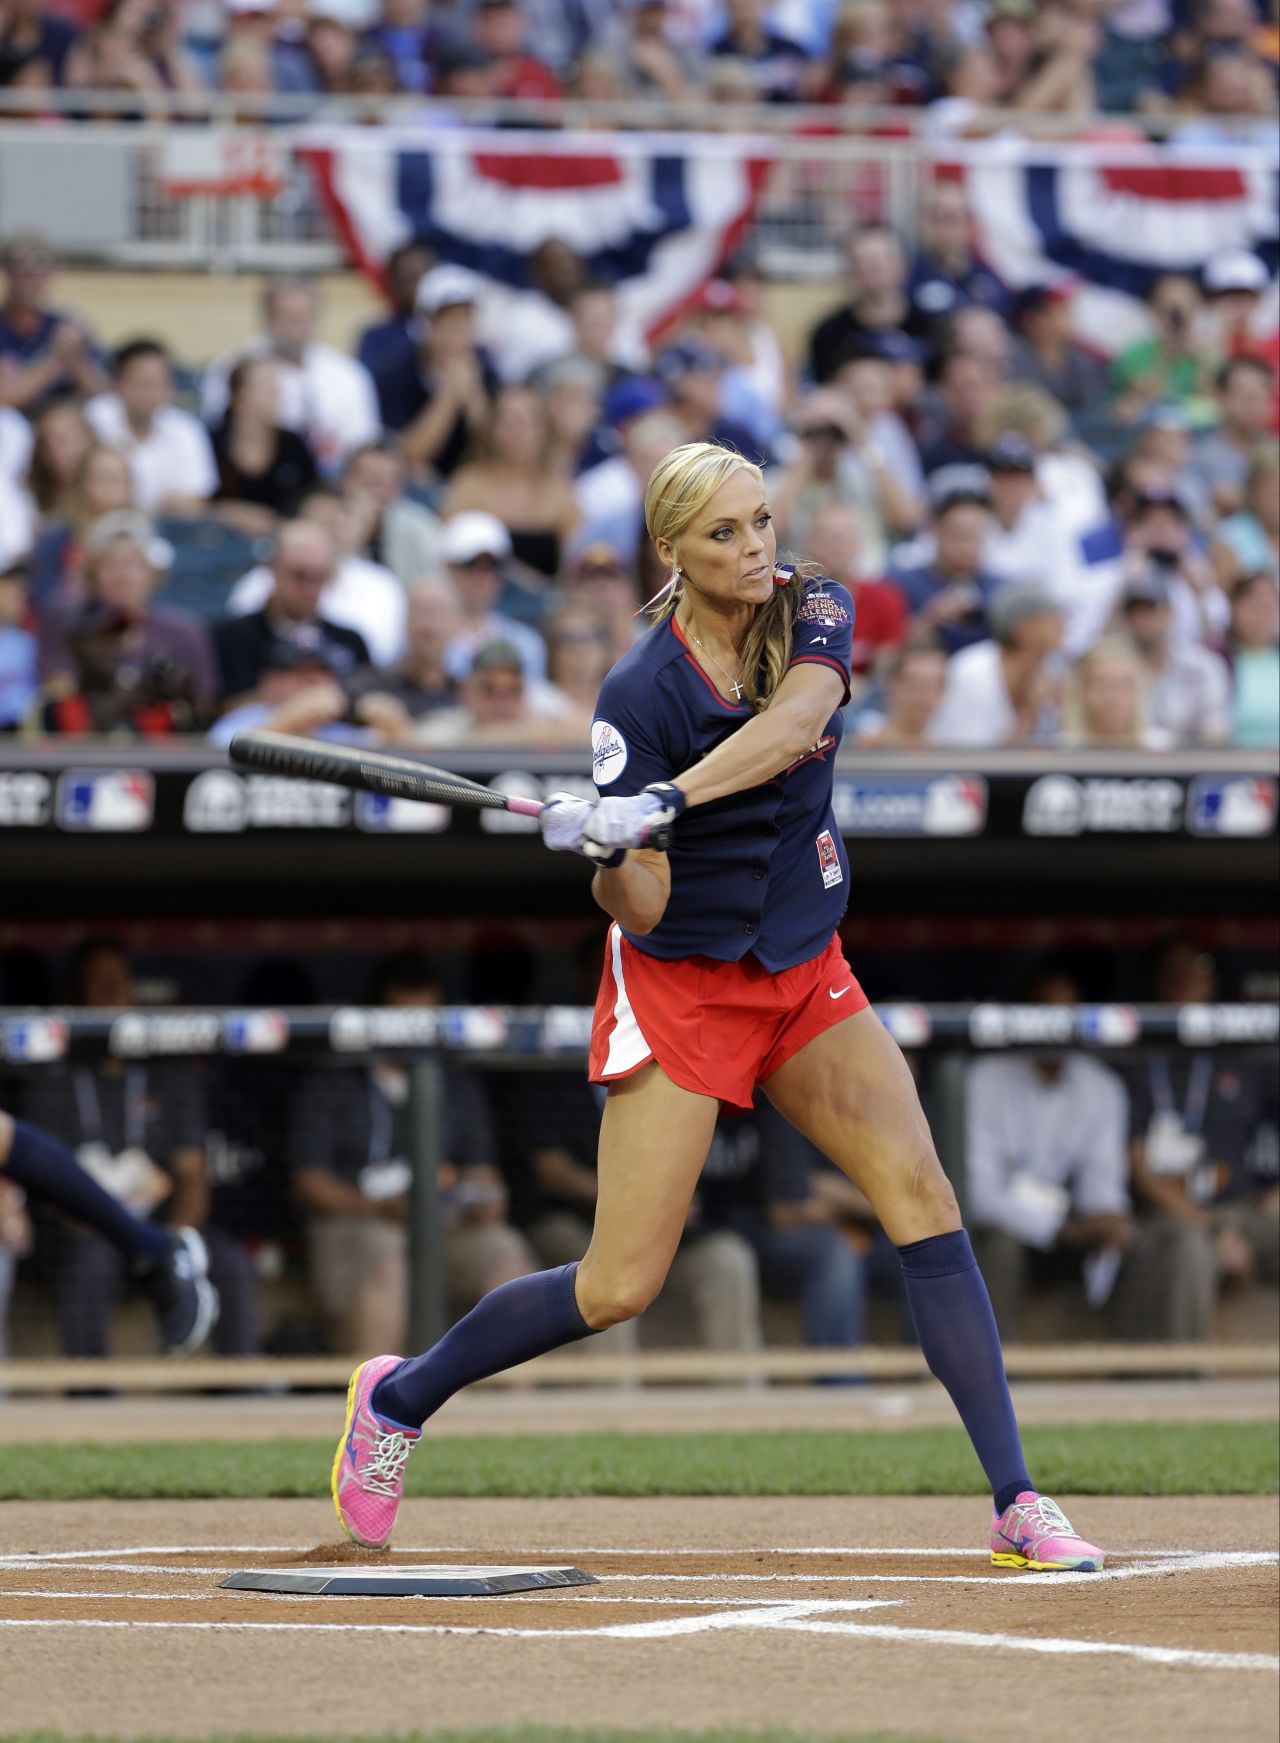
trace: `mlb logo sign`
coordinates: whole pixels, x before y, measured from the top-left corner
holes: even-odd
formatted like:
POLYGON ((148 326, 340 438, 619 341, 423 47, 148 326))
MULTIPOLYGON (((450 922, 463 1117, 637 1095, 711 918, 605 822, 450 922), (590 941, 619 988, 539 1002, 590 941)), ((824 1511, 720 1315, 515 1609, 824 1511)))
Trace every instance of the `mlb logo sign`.
POLYGON ((60 778, 57 796, 57 820, 62 829, 95 832, 141 832, 150 827, 154 812, 154 784, 152 776, 144 771, 105 770, 101 771, 68 771, 60 778))
POLYGON ((268 1054, 283 1051, 289 1041, 289 1023, 283 1013, 277 1010, 253 1010, 242 1012, 229 1013, 223 1022, 223 1045, 229 1054, 268 1054))
POLYGON ((843 881, 843 872, 839 859, 838 849, 830 831, 824 830, 816 839, 820 871, 824 889, 830 889, 843 881))
POLYGON ((1244 838, 1268 836, 1275 829, 1277 816, 1277 783, 1270 779, 1244 776, 1231 778, 1202 778, 1193 782, 1188 805, 1188 826, 1194 835, 1244 838))

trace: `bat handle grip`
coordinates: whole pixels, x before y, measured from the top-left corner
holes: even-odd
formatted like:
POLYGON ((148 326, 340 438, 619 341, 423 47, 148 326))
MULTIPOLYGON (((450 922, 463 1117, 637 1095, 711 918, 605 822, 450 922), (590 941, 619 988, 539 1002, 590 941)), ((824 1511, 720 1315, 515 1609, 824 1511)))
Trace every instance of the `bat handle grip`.
POLYGON ((645 844, 648 848, 658 851, 665 852, 669 850, 673 837, 673 827, 669 824, 662 824, 654 827, 649 833, 645 844))
POLYGON ((544 808, 543 802, 525 797, 510 795, 506 795, 505 802, 505 809, 513 813, 533 817, 538 817, 544 808))

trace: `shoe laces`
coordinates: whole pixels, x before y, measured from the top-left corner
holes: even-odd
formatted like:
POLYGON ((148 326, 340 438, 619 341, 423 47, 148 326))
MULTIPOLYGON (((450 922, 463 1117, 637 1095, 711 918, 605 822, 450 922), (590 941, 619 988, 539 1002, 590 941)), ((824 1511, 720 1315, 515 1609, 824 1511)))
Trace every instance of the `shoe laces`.
POLYGON ((394 1499, 400 1492, 405 1464, 417 1441, 417 1436, 411 1437, 402 1432, 390 1431, 380 1436, 371 1453, 360 1479, 361 1485, 366 1491, 394 1499))
POLYGON ((1074 1536, 1074 1531, 1062 1510, 1056 1502, 1047 1496, 1037 1496, 1033 1503, 1022 1504, 1028 1521, 1038 1527, 1043 1533, 1064 1533, 1074 1536))

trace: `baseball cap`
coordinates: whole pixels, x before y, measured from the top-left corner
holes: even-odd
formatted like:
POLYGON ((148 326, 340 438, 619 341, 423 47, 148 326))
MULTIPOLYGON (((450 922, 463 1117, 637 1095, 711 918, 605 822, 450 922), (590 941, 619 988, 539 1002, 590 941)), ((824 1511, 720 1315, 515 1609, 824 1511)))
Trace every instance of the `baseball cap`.
POLYGON ((1262 260, 1251 251, 1243 248, 1227 248, 1219 251, 1210 257, 1203 270, 1202 281, 1205 294, 1216 295, 1238 292, 1260 293, 1266 288, 1269 281, 1267 270, 1262 260))
POLYGON ((1025 436, 1015 431, 1004 431, 997 436, 988 450, 985 459, 988 470, 993 473, 1004 473, 1013 472, 1034 474, 1036 467, 1036 458, 1034 450, 1025 436))
POLYGON ((930 503, 935 515, 962 502, 990 507, 990 476, 985 466, 972 464, 952 464, 938 469, 928 480, 930 503))
POLYGON ((1051 304, 1069 301, 1075 292, 1077 282, 1073 279, 1068 278, 1026 286, 1018 292, 1014 300, 1014 314, 1017 319, 1051 304))
POLYGON ((85 555, 96 556, 116 542, 132 543, 142 551, 152 568, 161 571, 167 570, 172 564, 174 552, 168 541, 159 537, 151 520, 138 510, 119 509, 99 517, 88 530, 84 543, 85 555))
POLYGON ((1052 593, 1039 582, 1006 582, 995 592, 987 605, 987 617, 995 640, 1004 641, 1018 624, 1030 618, 1049 614, 1062 615, 1062 607, 1052 593))
POLYGON ((466 268, 449 263, 443 263, 428 270, 419 281, 415 295, 415 306, 419 311, 430 315, 450 306, 474 305, 478 302, 483 286, 480 276, 466 268))
POLYGON ((1164 507, 1171 508, 1186 520, 1193 519, 1191 509, 1182 492, 1175 485, 1161 484, 1152 484, 1147 489, 1135 493, 1134 502, 1134 513, 1139 514, 1152 507, 1164 507))
POLYGON ((487 644, 477 651, 470 669, 472 673, 494 669, 519 671, 523 676, 524 667, 521 655, 513 643, 506 641, 496 641, 487 644))
POLYGON ((669 385, 678 382, 681 377, 690 372, 721 373, 725 366, 723 358, 716 351, 694 339, 688 338, 677 341, 661 352, 655 360, 654 371, 660 381, 669 385))
POLYGON ((467 511, 445 522, 442 553, 448 563, 464 566, 484 554, 500 560, 511 555, 512 543, 508 529, 496 516, 484 511, 467 511))
POLYGON ((628 572, 629 567, 621 551, 609 541, 596 539, 590 542, 577 554, 572 567, 574 575, 580 579, 597 572, 628 572))
POLYGON ((610 389, 603 402, 602 413, 604 422, 617 427, 669 403, 669 394, 663 385, 649 377, 629 376, 619 381, 610 389))

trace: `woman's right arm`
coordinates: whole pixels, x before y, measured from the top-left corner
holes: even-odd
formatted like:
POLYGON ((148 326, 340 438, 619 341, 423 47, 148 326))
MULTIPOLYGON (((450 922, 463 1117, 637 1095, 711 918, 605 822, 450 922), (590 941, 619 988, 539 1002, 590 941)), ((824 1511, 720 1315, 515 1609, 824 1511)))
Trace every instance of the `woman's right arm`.
POLYGON ((643 936, 653 930, 662 918, 669 898, 671 881, 670 863, 666 853, 648 849, 632 849, 617 868, 599 868, 592 880, 592 895, 597 904, 627 931, 643 936))

